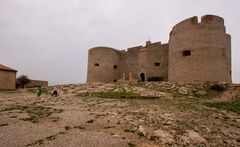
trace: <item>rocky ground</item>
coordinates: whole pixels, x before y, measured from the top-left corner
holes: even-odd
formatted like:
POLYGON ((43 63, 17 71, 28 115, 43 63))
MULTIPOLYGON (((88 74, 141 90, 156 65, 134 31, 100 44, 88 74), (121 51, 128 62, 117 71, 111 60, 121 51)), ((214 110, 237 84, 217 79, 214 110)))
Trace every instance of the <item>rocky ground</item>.
POLYGON ((65 146, 100 147, 128 147, 140 146, 144 147, 171 146, 240 146, 240 85, 215 84, 183 83, 174 84, 166 82, 156 83, 152 83, 124 84, 104 84, 100 83, 88 84, 62 85, 58 86, 60 96, 56 97, 51 96, 51 87, 43 89, 44 94, 40 97, 35 96, 35 89, 28 89, 6 92, 0 92, 0 147, 29 146, 65 146))

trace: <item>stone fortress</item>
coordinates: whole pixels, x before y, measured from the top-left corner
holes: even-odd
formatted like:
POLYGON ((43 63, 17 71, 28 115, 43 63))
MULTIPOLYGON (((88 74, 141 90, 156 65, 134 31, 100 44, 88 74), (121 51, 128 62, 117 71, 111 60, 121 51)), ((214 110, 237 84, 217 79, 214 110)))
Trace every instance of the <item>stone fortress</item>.
POLYGON ((231 36, 225 32, 224 19, 218 16, 212 15, 206 15, 202 17, 200 22, 198 22, 198 17, 192 17, 181 22, 174 26, 169 36, 169 42, 164 44, 160 42, 152 43, 148 40, 145 46, 138 46, 126 49, 128 51, 105 47, 96 47, 89 50, 88 57, 88 65, 87 82, 123 82, 128 81, 133 82, 142 81, 146 81, 148 77, 158 76, 163 78, 163 80, 173 82, 203 82, 207 81, 214 82, 226 82, 231 83, 231 36))

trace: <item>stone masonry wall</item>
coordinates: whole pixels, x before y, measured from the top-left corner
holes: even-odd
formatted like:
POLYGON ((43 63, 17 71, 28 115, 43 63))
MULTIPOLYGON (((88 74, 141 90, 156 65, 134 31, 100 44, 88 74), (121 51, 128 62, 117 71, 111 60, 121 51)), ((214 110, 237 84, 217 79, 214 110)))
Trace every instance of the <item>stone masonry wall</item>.
POLYGON ((120 77, 120 66, 119 68, 120 62, 120 51, 116 50, 112 48, 104 47, 97 47, 89 50, 88 63, 88 73, 87 82, 112 82, 117 81, 120 77))
POLYGON ((163 46, 160 42, 152 43, 148 41, 148 45, 147 43, 146 46, 140 46, 133 48, 129 48, 127 52, 128 56, 127 60, 130 66, 129 66, 131 73, 132 77, 132 81, 141 81, 140 75, 142 72, 145 76, 146 81, 148 77, 155 76, 159 76, 164 77, 164 80, 167 80, 168 70, 168 44, 163 44, 163 46))
POLYGON ((151 43, 150 41, 147 41, 145 46, 138 46, 130 48, 121 51, 106 47, 97 47, 89 50, 88 63, 88 69, 87 82, 106 82, 129 81, 137 82, 142 80, 140 75, 144 75, 145 82, 149 76, 158 76, 163 77, 165 81, 178 82, 203 82, 208 81, 227 82, 231 83, 231 37, 226 31, 223 18, 212 15, 206 15, 201 18, 201 22, 198 22, 198 17, 193 17, 185 20, 175 25, 170 34, 169 43, 163 44, 160 42, 151 43))
POLYGON ((0 70, 0 90, 14 90, 16 87, 16 72, 0 70))
POLYGON ((210 81, 227 82, 231 82, 231 76, 229 70, 230 61, 230 57, 229 52, 231 47, 229 45, 229 39, 226 34, 224 23, 224 21, 221 17, 210 15, 206 15, 201 18, 200 24, 197 17, 193 17, 183 21, 176 25, 173 29, 170 35, 169 48, 169 81, 173 82, 186 81, 210 81))
POLYGON ((147 49, 147 72, 148 76, 158 76, 163 77, 167 82, 168 78, 168 53, 169 45, 167 44, 162 44, 159 42, 160 43, 155 43, 148 46, 147 49))
POLYGON ((139 46, 130 48, 126 51, 120 51, 110 48, 104 47, 100 47, 94 48, 89 50, 88 69, 88 73, 87 82, 106 82, 129 81, 141 81, 140 74, 143 73, 146 81, 149 76, 160 76, 164 77, 164 80, 167 80, 168 72, 168 44, 163 44, 163 46, 160 42, 154 43, 148 42, 147 46, 139 46))
POLYGON ((38 86, 44 87, 48 86, 48 81, 34 80, 30 80, 30 82, 24 86, 27 88, 35 87, 39 87, 38 86))

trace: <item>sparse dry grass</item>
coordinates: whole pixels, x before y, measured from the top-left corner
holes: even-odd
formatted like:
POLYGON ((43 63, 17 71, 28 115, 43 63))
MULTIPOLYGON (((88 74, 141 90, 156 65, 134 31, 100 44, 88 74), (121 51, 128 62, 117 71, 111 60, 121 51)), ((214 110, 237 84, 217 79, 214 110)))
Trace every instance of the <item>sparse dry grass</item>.
MULTIPOLYGON (((28 131, 33 128, 42 133, 46 132, 34 140, 27 141, 22 138, 28 144, 23 144, 21 139, 17 138, 18 143, 24 146, 35 146, 40 145, 45 146, 52 145, 51 143, 61 144, 68 141, 70 134, 72 140, 77 140, 84 137, 78 137, 79 133, 96 132, 104 133, 105 134, 97 139, 104 140, 104 136, 110 135, 110 138, 105 140, 105 144, 112 141, 120 142, 124 142, 126 146, 150 145, 171 146, 227 146, 232 145, 236 146, 240 145, 239 138, 240 133, 239 114, 239 100, 217 103, 209 103, 211 99, 222 96, 223 91, 219 91, 211 88, 211 84, 193 84, 149 83, 141 83, 137 84, 115 84, 79 85, 73 85, 61 86, 59 89, 60 96, 56 98, 46 94, 37 99, 31 92, 11 93, 0 93, 0 103, 3 107, 0 110, 0 131, 5 133, 10 129, 16 129, 18 124, 25 126, 28 131), (167 140, 153 133, 157 130, 162 130, 168 132, 173 141, 169 142, 164 142, 167 140), (188 135, 188 129, 195 132, 200 136, 207 142, 200 142, 197 140, 192 140, 188 135), (150 92, 158 92, 160 91, 174 97, 159 97, 156 99, 148 99, 154 95, 150 92), (147 90, 149 95, 141 96, 140 90, 147 90), (140 125, 144 128, 146 132, 142 132, 138 129, 140 125), (46 131, 41 132, 40 129, 45 129, 46 131), (32 122, 32 123, 21 121, 23 120, 32 122)), ((12 140, 5 136, 1 141, 12 140)), ((97 133, 86 138, 91 140, 97 133)), ((67 145, 77 145, 72 142, 67 145)), ((14 136, 14 133, 10 133, 9 136, 14 136)), ((32 138, 32 134, 28 134, 32 138)), ((94 143, 93 139, 90 143, 94 143)), ((9 141, 9 145, 13 145, 9 141)))

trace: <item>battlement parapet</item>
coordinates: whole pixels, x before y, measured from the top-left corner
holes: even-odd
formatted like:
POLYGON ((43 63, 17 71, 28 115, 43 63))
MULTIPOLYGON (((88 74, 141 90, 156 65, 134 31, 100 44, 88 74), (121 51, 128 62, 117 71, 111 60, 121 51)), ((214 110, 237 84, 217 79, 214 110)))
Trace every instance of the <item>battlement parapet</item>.
POLYGON ((196 16, 192 17, 182 21, 175 25, 170 33, 170 38, 173 35, 186 31, 188 31, 192 29, 200 29, 209 28, 218 30, 223 31, 225 32, 224 19, 221 17, 214 15, 205 15, 201 17, 201 21, 199 23, 198 21, 198 17, 196 16))
POLYGON ((136 47, 131 47, 126 50, 128 51, 135 51, 140 49, 144 47, 142 46, 134 46, 136 47))
POLYGON ((221 17, 214 15, 205 15, 201 17, 201 23, 206 24, 211 24, 224 25, 224 19, 221 17))

